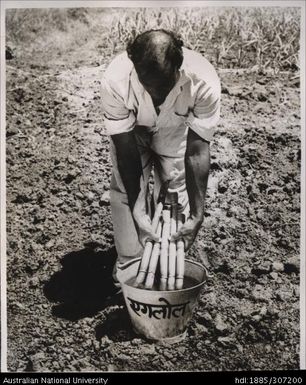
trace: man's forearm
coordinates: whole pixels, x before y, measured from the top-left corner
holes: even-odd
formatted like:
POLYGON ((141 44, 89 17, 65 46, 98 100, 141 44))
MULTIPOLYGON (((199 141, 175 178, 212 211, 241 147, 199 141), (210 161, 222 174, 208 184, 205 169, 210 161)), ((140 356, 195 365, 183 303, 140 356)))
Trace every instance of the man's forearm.
POLYGON ((186 185, 189 199, 190 211, 190 216, 199 222, 203 222, 204 212, 204 204, 210 167, 210 154, 209 143, 201 138, 201 137, 190 129, 188 133, 187 141, 187 145, 185 157, 186 181, 186 185))
POLYGON ((122 181, 127 193, 129 205, 132 211, 133 210, 136 200, 140 191, 140 181, 142 173, 141 158, 137 146, 133 130, 131 132, 115 135, 111 137, 115 146, 118 166, 118 168, 122 181))

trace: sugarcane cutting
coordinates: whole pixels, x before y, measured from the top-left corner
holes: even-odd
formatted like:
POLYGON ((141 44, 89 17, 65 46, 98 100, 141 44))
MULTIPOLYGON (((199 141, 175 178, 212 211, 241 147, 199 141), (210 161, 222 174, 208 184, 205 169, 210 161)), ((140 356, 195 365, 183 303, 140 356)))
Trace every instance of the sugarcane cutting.
POLYGON ((140 266, 135 283, 136 286, 143 286, 147 289, 152 289, 155 280, 157 281, 156 286, 161 290, 167 290, 182 289, 184 277, 184 244, 182 240, 176 241, 170 240, 170 236, 176 233, 178 226, 181 227, 183 214, 181 212, 178 219, 178 210, 177 193, 170 194, 170 203, 163 206, 163 200, 166 196, 165 186, 168 186, 169 182, 162 186, 158 201, 159 206, 153 217, 152 226, 157 226, 156 234, 160 237, 159 241, 155 241, 148 240, 146 243, 140 266), (159 261, 159 275, 155 274, 158 266, 159 261))
POLYGON ((101 86, 105 128, 110 137, 111 157, 113 165, 110 196, 115 244, 118 255, 113 273, 114 283, 118 281, 117 272, 126 262, 141 257, 141 262, 135 280, 135 286, 150 289, 157 286, 159 290, 175 290, 182 289, 184 284, 185 254, 194 242, 204 218, 204 203, 210 166, 210 146, 220 114, 220 98, 221 90, 219 78, 213 66, 201 54, 184 47, 181 38, 171 31, 160 29, 143 32, 128 44, 126 51, 114 58, 104 73, 101 86))

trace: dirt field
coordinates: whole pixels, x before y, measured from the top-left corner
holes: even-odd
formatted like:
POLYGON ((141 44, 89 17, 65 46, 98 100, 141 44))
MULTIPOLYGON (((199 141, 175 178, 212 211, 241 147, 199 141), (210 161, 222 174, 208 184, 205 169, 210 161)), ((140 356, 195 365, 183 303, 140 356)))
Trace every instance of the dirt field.
POLYGON ((199 304, 188 327, 186 340, 172 346, 143 340, 133 333, 121 296, 111 296, 114 291, 110 278, 115 256, 109 201, 109 186, 111 171, 109 152, 109 138, 105 135, 101 115, 99 82, 110 57, 109 51, 97 48, 97 41, 87 40, 62 53, 35 51, 35 47, 15 46, 12 59, 7 60, 7 241, 8 365, 9 371, 172 371, 176 370, 207 371, 262 369, 299 369, 299 274, 300 198, 300 94, 298 77, 294 71, 251 71, 218 68, 222 83, 222 119, 211 147, 212 167, 209 183, 204 224, 188 257, 210 265, 211 276, 201 293, 199 304))

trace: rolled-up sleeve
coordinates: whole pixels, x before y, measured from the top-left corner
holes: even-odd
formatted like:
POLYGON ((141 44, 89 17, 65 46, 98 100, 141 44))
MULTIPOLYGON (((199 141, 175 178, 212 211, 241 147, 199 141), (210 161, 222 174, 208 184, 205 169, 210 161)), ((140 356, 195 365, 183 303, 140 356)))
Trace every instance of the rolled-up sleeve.
POLYGON ((221 91, 220 82, 215 85, 204 84, 199 88, 196 99, 194 109, 190 112, 186 122, 187 126, 198 134, 202 138, 207 141, 211 141, 216 130, 217 124, 220 118, 220 107, 221 91))
POLYGON ((101 93, 102 107, 104 118, 104 122, 107 134, 110 135, 114 135, 126 132, 133 130, 136 121, 135 116, 133 112, 126 108, 123 98, 116 91, 114 86, 107 78, 103 78, 101 84, 101 93))

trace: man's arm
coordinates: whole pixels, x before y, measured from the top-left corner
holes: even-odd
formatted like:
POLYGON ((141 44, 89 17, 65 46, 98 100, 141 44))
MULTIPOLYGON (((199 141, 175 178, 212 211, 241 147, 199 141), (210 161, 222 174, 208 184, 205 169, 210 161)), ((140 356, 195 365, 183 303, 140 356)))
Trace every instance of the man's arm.
POLYGON ((190 217, 196 221, 202 223, 204 215, 204 204, 210 167, 210 153, 209 142, 201 138, 200 136, 190 129, 188 133, 185 157, 186 185, 189 199, 190 211, 190 217))
POLYGON ((135 136, 133 131, 128 132, 110 136, 115 146, 118 166, 118 168, 122 181, 127 193, 128 198, 128 202, 132 213, 140 191, 140 182, 142 174, 141 158, 137 146, 135 136))
POLYGON ((183 238, 185 243, 185 249, 188 250, 193 243, 204 219, 204 204, 210 167, 210 153, 209 142, 203 139, 196 133, 189 128, 187 139, 187 145, 185 157, 186 186, 189 199, 190 211, 190 216, 182 227, 180 231, 175 234, 172 238, 172 240, 183 238))
POLYGON ((130 130, 130 132, 123 133, 111 136, 116 149, 117 162, 120 175, 127 194, 129 207, 130 207, 134 221, 137 228, 139 239, 143 246, 148 238, 158 242, 158 238, 152 231, 151 220, 146 211, 146 198, 147 186, 144 185, 142 175, 142 169, 141 158, 138 150, 134 132, 130 130))
MULTIPOLYGON (((189 217, 180 230, 173 236, 172 240, 183 239, 185 243, 185 249, 188 250, 194 241, 203 221, 204 215, 204 204, 210 167, 210 153, 209 144, 213 137, 218 122, 220 117, 220 104, 221 88, 219 79, 215 70, 210 65, 210 82, 203 81, 197 92, 195 104, 193 109, 189 114, 186 122, 189 128, 185 158, 185 162, 186 184, 190 208, 190 213, 189 217)), ((203 69, 208 63, 203 63, 203 69)))

